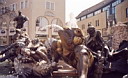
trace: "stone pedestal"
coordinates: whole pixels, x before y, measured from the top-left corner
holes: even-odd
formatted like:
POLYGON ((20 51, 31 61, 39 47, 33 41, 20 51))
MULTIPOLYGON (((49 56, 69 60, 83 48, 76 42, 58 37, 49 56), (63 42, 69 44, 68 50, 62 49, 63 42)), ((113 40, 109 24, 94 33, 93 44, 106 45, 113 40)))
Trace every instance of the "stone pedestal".
POLYGON ((68 78, 72 77, 70 78, 74 77, 72 78, 78 78, 78 74, 76 69, 75 69, 71 66, 67 64, 63 61, 59 61, 59 65, 62 65, 63 67, 64 68, 57 70, 59 71, 54 71, 53 73, 53 77, 57 78, 60 77, 64 77, 62 78, 70 77, 68 78))

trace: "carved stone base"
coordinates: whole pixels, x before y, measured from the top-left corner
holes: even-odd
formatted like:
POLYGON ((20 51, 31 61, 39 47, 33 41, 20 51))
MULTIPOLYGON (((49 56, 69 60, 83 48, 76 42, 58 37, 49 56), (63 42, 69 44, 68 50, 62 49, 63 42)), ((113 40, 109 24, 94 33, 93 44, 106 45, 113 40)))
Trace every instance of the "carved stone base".
POLYGON ((54 71, 53 74, 53 76, 62 76, 60 77, 65 76, 72 76, 70 77, 74 76, 78 76, 76 69, 75 69, 71 66, 67 64, 63 61, 59 61, 59 65, 62 65, 63 68, 57 70, 59 71, 54 71))

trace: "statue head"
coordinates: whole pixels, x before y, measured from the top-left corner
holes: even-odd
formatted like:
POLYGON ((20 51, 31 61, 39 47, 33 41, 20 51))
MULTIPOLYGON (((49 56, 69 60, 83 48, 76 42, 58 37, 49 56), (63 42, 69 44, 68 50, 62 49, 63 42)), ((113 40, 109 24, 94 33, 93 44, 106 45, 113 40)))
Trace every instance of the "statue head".
POLYGON ((33 45, 35 45, 39 43, 39 39, 37 38, 36 38, 31 41, 33 45))
POLYGON ((101 33, 98 29, 97 34, 97 36, 101 37, 101 33))
POLYGON ((96 31, 95 27, 93 26, 89 26, 87 30, 87 34, 88 32, 90 36, 94 36, 94 35, 96 31))
POLYGON ((18 14, 21 15, 21 11, 18 11, 18 14))

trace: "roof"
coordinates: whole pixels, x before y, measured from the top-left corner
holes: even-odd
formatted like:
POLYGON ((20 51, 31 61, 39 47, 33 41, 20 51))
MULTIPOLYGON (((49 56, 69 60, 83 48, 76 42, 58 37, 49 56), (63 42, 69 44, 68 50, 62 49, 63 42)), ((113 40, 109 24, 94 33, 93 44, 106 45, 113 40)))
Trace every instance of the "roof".
POLYGON ((81 17, 91 13, 105 6, 114 1, 116 0, 103 0, 103 1, 87 9, 83 11, 76 17, 77 19, 81 17))

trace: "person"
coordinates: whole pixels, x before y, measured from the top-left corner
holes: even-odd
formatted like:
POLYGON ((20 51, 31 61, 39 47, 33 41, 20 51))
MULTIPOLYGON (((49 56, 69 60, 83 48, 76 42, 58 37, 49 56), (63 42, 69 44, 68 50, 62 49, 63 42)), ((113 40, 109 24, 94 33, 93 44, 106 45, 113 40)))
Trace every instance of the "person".
POLYGON ((15 20, 17 22, 16 29, 20 29, 23 28, 23 24, 28 20, 26 17, 21 14, 21 11, 18 12, 19 15, 18 16, 14 18, 14 22, 15 20))

